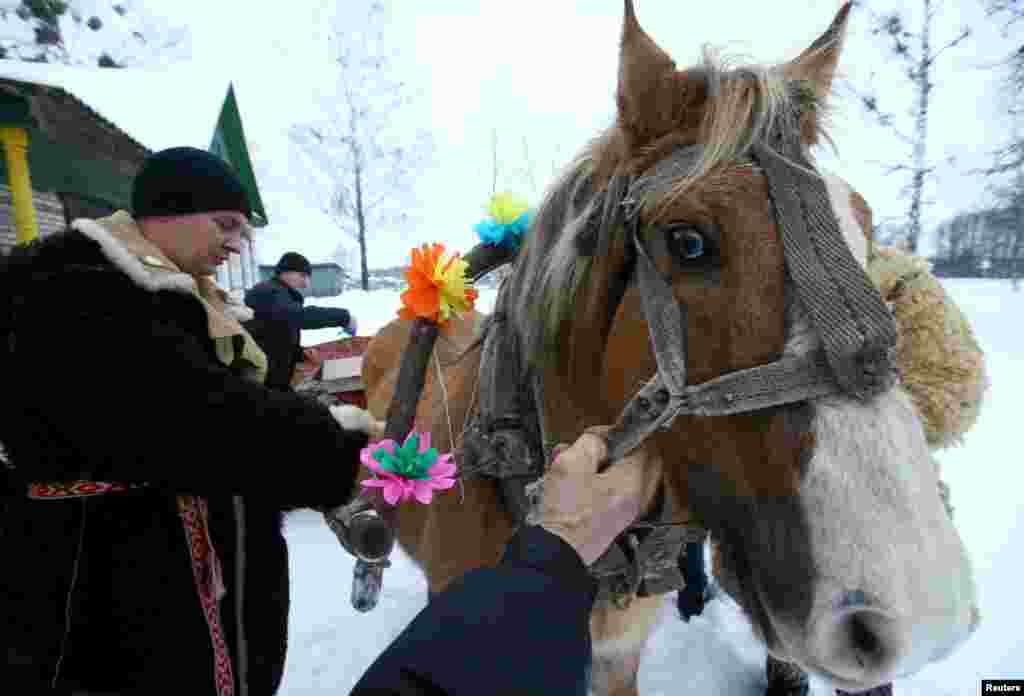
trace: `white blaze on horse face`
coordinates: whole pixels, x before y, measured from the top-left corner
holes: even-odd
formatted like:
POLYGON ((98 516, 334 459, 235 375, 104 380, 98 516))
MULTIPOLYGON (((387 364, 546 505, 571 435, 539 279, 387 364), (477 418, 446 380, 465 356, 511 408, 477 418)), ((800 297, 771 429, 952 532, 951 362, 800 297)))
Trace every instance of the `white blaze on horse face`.
MULTIPOLYGON (((807 517, 816 572, 813 607, 805 626, 775 622, 782 649, 779 657, 791 659, 847 689, 869 688, 917 670, 930 662, 946 657, 969 636, 974 627, 976 600, 971 568, 965 549, 941 501, 938 490, 938 473, 928 450, 922 425, 907 394, 899 386, 866 404, 839 396, 814 402, 815 451, 801 485, 801 505, 807 517)), ((859 261, 866 263, 867 240, 852 213, 849 185, 835 177, 825 178, 840 227, 859 261)), ((800 353, 817 348, 820 342, 798 301, 793 303, 786 353, 800 353)))
POLYGON ((847 183, 837 176, 823 172, 823 176, 833 210, 836 216, 840 229, 854 256, 866 270, 867 264, 867 235, 857 220, 851 204, 851 196, 853 192, 847 183))

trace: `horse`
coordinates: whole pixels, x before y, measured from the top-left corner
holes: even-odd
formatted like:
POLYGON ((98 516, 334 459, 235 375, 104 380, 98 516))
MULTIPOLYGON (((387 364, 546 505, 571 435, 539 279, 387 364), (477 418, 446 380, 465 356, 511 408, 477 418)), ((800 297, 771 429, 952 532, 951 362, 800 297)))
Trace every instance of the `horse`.
MULTIPOLYGON (((826 138, 826 107, 846 31, 851 3, 844 5, 827 31, 796 59, 778 65, 730 67, 710 51, 698 65, 681 68, 641 27, 631 0, 625 0, 614 124, 590 141, 546 192, 499 296, 501 318, 516 336, 520 358, 543 387, 537 394, 544 443, 573 442, 587 427, 612 423, 659 369, 634 248, 619 215, 619 182, 658 173, 660 183, 633 204, 650 261, 683 306, 686 384, 698 384, 784 358, 800 358, 822 348, 823 339, 794 283, 765 162, 750 157, 788 138, 810 163, 810 149, 826 138), (673 153, 697 146, 696 155, 673 169, 673 153)), ((771 657, 793 663, 849 692, 873 688, 947 657, 973 632, 978 618, 970 560, 943 504, 919 417, 899 382, 863 398, 834 393, 727 415, 683 414, 642 442, 652 455, 645 483, 645 504, 668 506, 675 520, 701 522, 716 542, 715 573, 745 613, 771 657)), ((517 523, 496 480, 469 477, 428 506, 399 506, 395 519, 398 542, 424 572, 433 595, 473 568, 496 564, 517 523)), ((416 416, 416 430, 429 431, 438 449, 460 451, 469 424, 480 409, 481 314, 453 318, 434 349, 416 416)), ((593 611, 591 689, 600 696, 635 696, 640 659, 664 598, 653 594, 621 602, 599 601, 593 611)), ((382 419, 391 401, 411 322, 395 320, 374 337, 365 355, 363 374, 370 412, 382 419)), ((872 209, 845 180, 805 164, 798 167, 820 183, 850 258, 865 267, 872 209)))

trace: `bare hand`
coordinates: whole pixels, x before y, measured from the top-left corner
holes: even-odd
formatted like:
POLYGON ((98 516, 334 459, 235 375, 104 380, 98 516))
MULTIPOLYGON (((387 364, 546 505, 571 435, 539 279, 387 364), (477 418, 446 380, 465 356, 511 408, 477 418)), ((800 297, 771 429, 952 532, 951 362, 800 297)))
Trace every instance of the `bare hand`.
POLYGON ((603 434, 608 428, 590 428, 572 446, 560 445, 555 448, 555 459, 542 481, 541 498, 536 522, 542 527, 562 538, 576 550, 586 565, 590 565, 600 557, 620 533, 640 515, 646 480, 644 469, 650 458, 643 448, 636 450, 602 474, 597 474, 597 468, 607 455, 607 446, 603 434))

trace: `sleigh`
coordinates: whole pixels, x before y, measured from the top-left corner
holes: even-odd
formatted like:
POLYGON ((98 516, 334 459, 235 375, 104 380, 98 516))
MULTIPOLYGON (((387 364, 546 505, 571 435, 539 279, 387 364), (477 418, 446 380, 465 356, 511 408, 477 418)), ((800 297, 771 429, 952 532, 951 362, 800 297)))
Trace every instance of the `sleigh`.
POLYGON ((366 387, 362 378, 363 357, 372 341, 372 337, 359 336, 338 339, 317 344, 306 349, 307 356, 311 353, 317 357, 315 361, 307 360, 297 366, 293 383, 295 391, 315 398, 326 405, 335 405, 345 402, 365 409, 367 405, 366 387))

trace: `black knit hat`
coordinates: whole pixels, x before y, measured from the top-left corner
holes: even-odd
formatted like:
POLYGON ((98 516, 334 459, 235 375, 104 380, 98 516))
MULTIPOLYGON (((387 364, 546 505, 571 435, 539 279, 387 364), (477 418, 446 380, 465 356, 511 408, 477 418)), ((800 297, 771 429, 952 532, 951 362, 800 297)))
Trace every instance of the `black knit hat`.
POLYGON ((312 275, 312 267, 309 261, 301 254, 294 252, 288 252, 282 255, 275 268, 278 274, 289 271, 293 271, 303 273, 307 275, 312 275))
POLYGON ((246 192, 230 166, 218 157, 208 152, 190 147, 175 147, 155 153, 146 159, 133 182, 132 201, 133 215, 138 219, 147 217, 183 215, 222 210, 237 211, 249 218, 252 211, 246 192))

